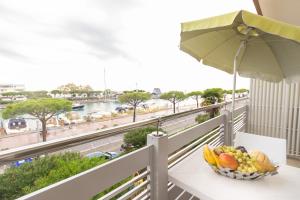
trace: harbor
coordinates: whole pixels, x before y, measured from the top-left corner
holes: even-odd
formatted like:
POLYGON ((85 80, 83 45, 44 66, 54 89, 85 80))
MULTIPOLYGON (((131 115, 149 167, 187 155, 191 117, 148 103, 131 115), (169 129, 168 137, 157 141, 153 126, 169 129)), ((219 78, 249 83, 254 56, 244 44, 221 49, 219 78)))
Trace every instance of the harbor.
MULTIPOLYGON (((63 113, 55 116, 47 122, 47 126, 48 132, 53 132, 65 129, 74 129, 77 127, 92 126, 87 130, 94 130, 118 125, 123 123, 123 121, 130 122, 132 121, 132 109, 127 105, 121 104, 117 101, 100 101, 96 102, 85 102, 87 103, 79 102, 73 103, 73 108, 71 112, 63 113), (91 125, 99 123, 105 122, 103 125, 96 128, 91 125), (118 110, 118 108, 123 108, 128 108, 123 111, 118 110)), ((27 114, 15 119, 9 119, 5 120, 1 119, 1 125, 5 130, 6 134, 2 134, 2 138, 6 135, 9 136, 19 134, 27 134, 41 132, 42 126, 39 120, 27 114)), ((160 99, 150 99, 136 109, 139 115, 147 117, 163 113, 171 113, 172 105, 168 101, 160 99)), ((193 99, 187 99, 177 104, 177 111, 186 109, 195 107, 195 103, 193 99)), ((64 136, 66 136, 64 131, 64 136)))
MULTIPOLYGON (((68 125, 64 126, 50 127, 48 129, 47 137, 49 141, 52 140, 80 134, 84 133, 93 132, 112 127, 125 124, 132 122, 132 116, 128 114, 124 113, 115 117, 108 117, 101 120, 89 122, 83 122, 76 124, 68 125)), ((28 129, 26 131, 10 134, 0 137, 0 142, 1 150, 5 150, 31 144, 42 142, 40 135, 40 130, 28 129)), ((139 114, 137 118, 138 121, 167 115, 172 113, 172 108, 165 107, 158 111, 139 114)), ((184 111, 189 110, 195 108, 195 103, 189 105, 188 102, 192 103, 192 101, 187 101, 181 106, 179 111, 184 111)), ((29 127, 36 128, 37 124, 36 120, 26 118, 29 127)), ((118 139, 113 147, 114 148, 119 148, 121 139, 118 139)), ((104 106, 107 110, 109 106, 113 107, 118 105, 118 103, 113 104, 104 106)), ((84 115, 88 110, 83 110, 81 111, 75 111, 84 115)), ((92 104, 87 106, 97 106, 92 104)))

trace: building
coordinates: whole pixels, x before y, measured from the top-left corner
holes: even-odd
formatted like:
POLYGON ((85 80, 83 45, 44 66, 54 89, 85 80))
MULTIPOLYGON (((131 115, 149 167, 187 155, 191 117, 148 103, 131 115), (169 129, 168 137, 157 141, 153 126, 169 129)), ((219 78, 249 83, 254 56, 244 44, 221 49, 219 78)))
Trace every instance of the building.
MULTIPOLYGON (((251 82, 250 89, 249 122, 249 132, 253 133, 257 133, 262 135, 283 138, 287 138, 287 154, 290 156, 300 156, 300 114, 299 110, 300 100, 299 94, 300 94, 300 83, 287 83, 285 80, 278 83, 252 79, 251 82)), ((276 0, 254 0, 257 11, 258 14, 298 26, 300 25, 300 16, 299 11, 300 2, 295 0, 288 0, 284 1, 276 0)))
POLYGON ((159 98, 161 94, 161 92, 160 88, 154 88, 152 94, 153 98, 159 98))
POLYGON ((25 90, 25 85, 21 84, 0 84, 0 94, 6 93, 9 92, 21 92, 25 90))

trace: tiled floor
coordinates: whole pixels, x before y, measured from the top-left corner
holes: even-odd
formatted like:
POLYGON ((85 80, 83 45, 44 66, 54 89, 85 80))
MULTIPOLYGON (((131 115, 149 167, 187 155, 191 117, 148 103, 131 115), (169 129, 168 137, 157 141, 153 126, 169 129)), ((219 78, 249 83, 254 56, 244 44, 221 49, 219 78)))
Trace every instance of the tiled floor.
POLYGON ((288 157, 287 162, 288 165, 300 168, 300 159, 295 159, 289 158, 288 157))

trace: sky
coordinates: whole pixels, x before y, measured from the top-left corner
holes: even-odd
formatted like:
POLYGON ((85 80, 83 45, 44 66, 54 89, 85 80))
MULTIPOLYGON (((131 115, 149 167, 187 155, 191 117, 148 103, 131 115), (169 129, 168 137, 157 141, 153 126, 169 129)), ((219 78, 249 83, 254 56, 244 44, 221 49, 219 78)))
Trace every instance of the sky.
MULTIPOLYGON (((252 0, 100 0, 0 0, 0 83, 6 83, 25 84, 26 90, 52 90, 63 84, 72 83, 92 86, 96 91, 105 89, 104 78, 104 70, 106 79, 106 87, 118 91, 140 88, 151 92, 155 87, 159 87, 162 91, 179 90, 186 92, 214 87, 221 87, 227 89, 232 88, 232 76, 211 67, 205 66, 198 62, 194 58, 179 50, 180 32, 180 23, 222 14, 242 9, 255 12, 252 0)), ((237 88, 249 88, 249 79, 238 77, 237 82, 237 88)))

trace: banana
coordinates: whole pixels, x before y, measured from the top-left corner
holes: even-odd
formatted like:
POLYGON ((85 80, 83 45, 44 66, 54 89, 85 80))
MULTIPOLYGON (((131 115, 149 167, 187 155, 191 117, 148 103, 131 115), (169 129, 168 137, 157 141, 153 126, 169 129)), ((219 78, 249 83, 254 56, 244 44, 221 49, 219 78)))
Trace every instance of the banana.
POLYGON ((215 160, 215 161, 217 168, 220 168, 218 169, 222 168, 221 164, 220 163, 218 155, 213 151, 211 151, 212 155, 215 160))
POLYGON ((204 158, 209 164, 214 165, 216 164, 216 161, 213 155, 211 150, 208 146, 207 144, 206 144, 203 149, 203 154, 204 158))

